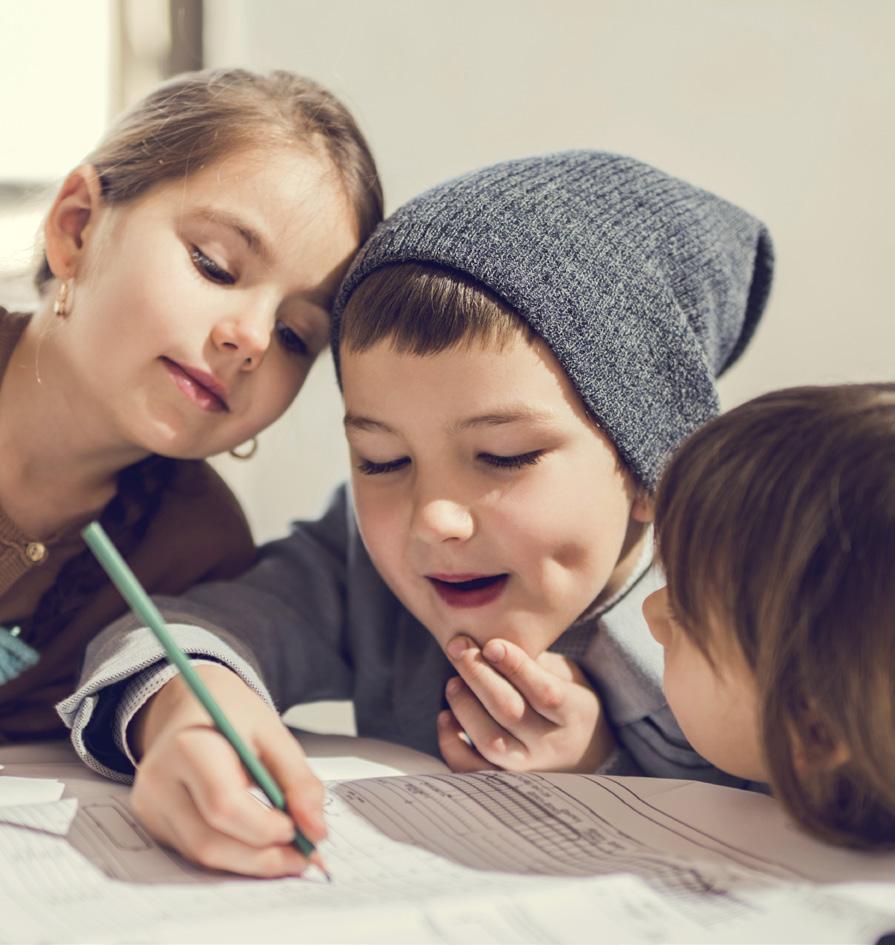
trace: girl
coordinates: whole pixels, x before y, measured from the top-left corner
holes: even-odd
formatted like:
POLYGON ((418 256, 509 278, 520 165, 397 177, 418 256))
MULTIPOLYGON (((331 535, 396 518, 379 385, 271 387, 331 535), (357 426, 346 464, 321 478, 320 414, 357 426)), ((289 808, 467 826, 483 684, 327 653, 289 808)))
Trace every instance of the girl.
POLYGON ((895 844, 895 635, 892 563, 895 558, 895 383, 798 388, 768 393, 714 420, 690 438, 672 460, 658 491, 656 509, 659 548, 668 583, 645 600, 644 611, 654 636, 665 648, 664 686, 668 702, 685 734, 700 753, 731 774, 768 781, 795 821, 820 838, 835 843, 869 847, 895 844))
POLYGON ((242 445, 283 413, 300 388, 316 355, 328 344, 328 311, 347 264, 381 217, 382 197, 373 157, 352 118, 333 96, 313 82, 283 71, 261 76, 240 69, 186 74, 157 89, 121 118, 82 166, 71 172, 56 195, 45 223, 45 255, 36 279, 43 301, 31 317, 0 310, 0 708, 0 741, 60 736, 64 731, 52 705, 72 688, 87 641, 125 608, 77 536, 84 522, 99 516, 144 583, 156 593, 176 593, 203 579, 237 575, 254 557, 250 533, 234 498, 202 458, 242 445))

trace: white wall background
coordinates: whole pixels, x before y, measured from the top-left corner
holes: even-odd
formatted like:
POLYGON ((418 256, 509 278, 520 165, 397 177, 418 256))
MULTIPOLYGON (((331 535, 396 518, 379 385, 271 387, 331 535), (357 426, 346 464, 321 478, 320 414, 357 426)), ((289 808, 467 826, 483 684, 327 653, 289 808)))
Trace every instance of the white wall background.
MULTIPOLYGON (((720 384, 725 407, 778 385, 894 377, 895 325, 891 286, 895 253, 895 2, 888 0, 287 0, 205 0, 207 64, 241 65, 260 70, 288 68, 310 75, 340 95, 357 116, 377 155, 390 209, 443 178, 504 158, 574 147, 593 147, 631 154, 731 199, 765 220, 775 239, 778 261, 772 302, 749 352, 720 384)), ((0 177, 58 179, 93 145, 109 103, 108 35, 115 5, 107 0, 0 0, 0 35, 5 41, 0 101, 6 136, 0 155, 0 177)), ((338 395, 328 358, 315 367, 303 392, 283 420, 262 435, 258 455, 243 464, 225 457, 216 461, 243 501, 258 541, 283 533, 290 518, 315 515, 347 468, 338 395)), ((4 294, 23 287, 2 277, 25 266, 43 207, 0 207, 0 281, 4 294)), ((291 721, 312 728, 351 732, 351 708, 326 704, 302 709, 291 721)), ((145 21, 138 32, 146 42, 168 14, 165 0, 141 0, 127 9, 145 21)))
MULTIPOLYGON (((390 208, 442 178, 507 157, 574 147, 592 147, 628 153, 717 192, 764 219, 776 240, 777 270, 772 303, 750 351, 720 384, 726 407, 772 387, 798 383, 890 378, 895 374, 895 320, 890 286, 895 247, 895 2, 813 0, 450 0, 211 0, 206 3, 208 64, 293 69, 318 79, 342 97, 358 117, 376 152, 390 208)), ((261 437, 259 453, 247 464, 223 459, 219 465, 241 495, 259 540, 281 533, 291 517, 316 514, 333 484, 344 476, 346 464, 340 429, 340 407, 329 361, 319 363, 291 412, 261 437)))

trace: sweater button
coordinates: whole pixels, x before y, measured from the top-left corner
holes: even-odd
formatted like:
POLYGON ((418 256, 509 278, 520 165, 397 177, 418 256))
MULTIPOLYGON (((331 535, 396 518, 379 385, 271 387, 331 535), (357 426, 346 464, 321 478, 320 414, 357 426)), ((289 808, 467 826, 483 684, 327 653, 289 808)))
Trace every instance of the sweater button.
POLYGON ((33 563, 37 564, 41 563, 46 559, 48 552, 45 545, 39 542, 29 542, 25 549, 26 557, 33 563))

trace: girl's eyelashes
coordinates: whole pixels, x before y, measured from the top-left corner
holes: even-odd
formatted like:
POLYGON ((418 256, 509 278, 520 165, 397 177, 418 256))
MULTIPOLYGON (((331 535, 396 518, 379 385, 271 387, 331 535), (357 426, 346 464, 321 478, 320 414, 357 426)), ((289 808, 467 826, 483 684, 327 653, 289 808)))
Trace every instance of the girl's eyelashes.
MULTIPOLYGON (((193 245, 190 250, 190 256, 196 269, 207 279, 219 285, 234 285, 237 281, 236 277, 217 263, 197 246, 193 245)), ((310 352, 307 344, 303 337, 282 321, 276 321, 275 330, 279 342, 286 351, 303 356, 308 356, 310 352)))
POLYGON ((282 321, 277 321, 275 329, 278 339, 283 348, 290 352, 304 356, 309 355, 309 350, 307 345, 303 338, 296 332, 282 321))
POLYGON ((544 454, 544 450, 534 450, 526 453, 509 456, 498 455, 487 453, 479 453, 478 458, 485 463, 491 466, 502 469, 518 469, 528 466, 532 466, 538 463, 542 458, 544 454))
POLYGON ((363 475, 379 475, 392 472, 404 467, 410 462, 409 457, 403 457, 398 459, 381 463, 374 462, 369 460, 359 460, 357 464, 357 468, 363 475))
POLYGON ((223 285, 233 285, 237 278, 204 253, 198 246, 192 245, 190 252, 190 256, 197 270, 205 277, 215 283, 223 285))

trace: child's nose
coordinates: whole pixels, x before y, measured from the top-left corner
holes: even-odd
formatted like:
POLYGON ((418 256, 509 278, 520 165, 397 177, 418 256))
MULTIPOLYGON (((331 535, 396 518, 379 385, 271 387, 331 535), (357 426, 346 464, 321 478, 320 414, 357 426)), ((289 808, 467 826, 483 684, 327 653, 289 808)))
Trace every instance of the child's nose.
POLYGON ((414 516, 413 528, 416 535, 428 542, 439 542, 451 540, 465 541, 472 537, 475 530, 474 518, 468 506, 450 499, 440 498, 425 500, 417 503, 414 516))
POLYGON ((250 311, 220 319, 214 326, 211 333, 211 340, 217 349, 230 353, 238 359, 243 370, 254 370, 259 366, 271 341, 272 319, 266 314, 259 311, 250 311))

